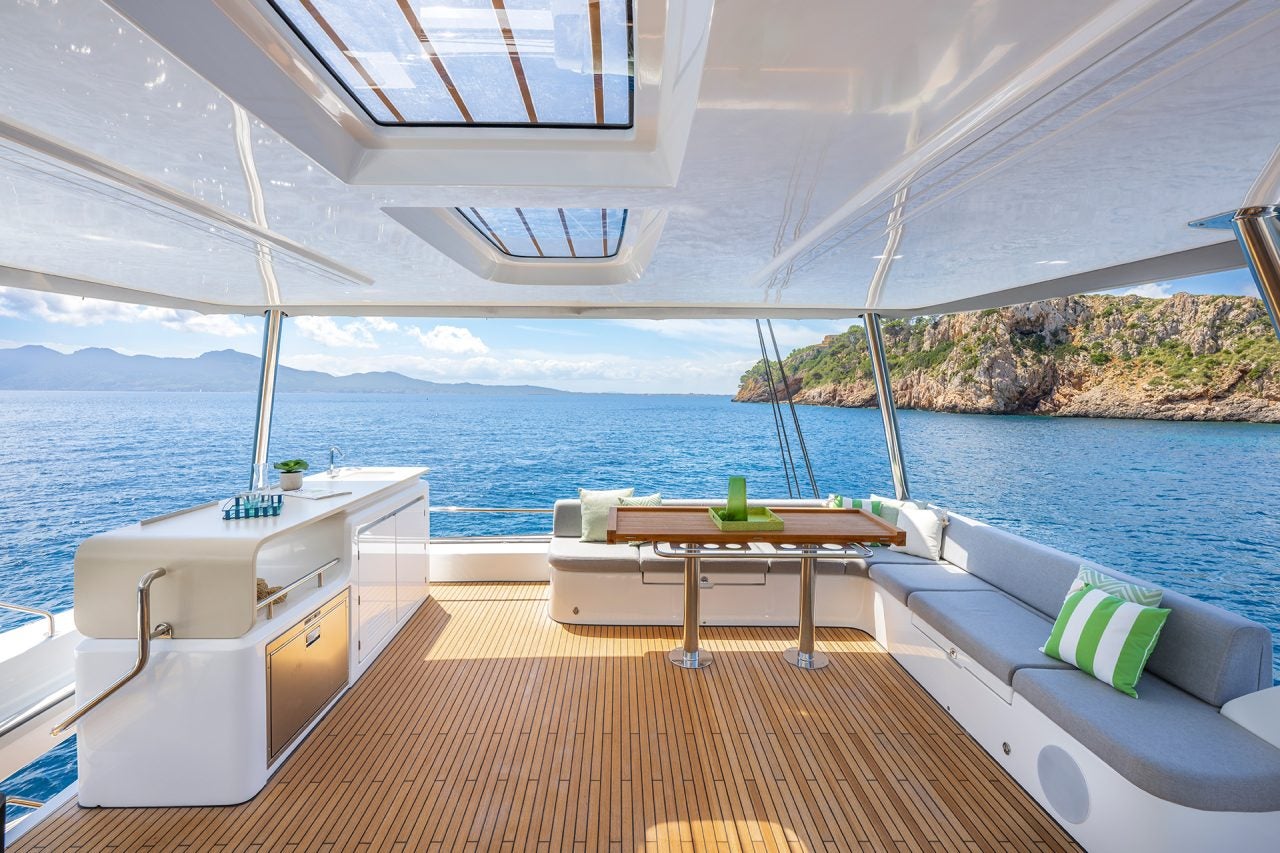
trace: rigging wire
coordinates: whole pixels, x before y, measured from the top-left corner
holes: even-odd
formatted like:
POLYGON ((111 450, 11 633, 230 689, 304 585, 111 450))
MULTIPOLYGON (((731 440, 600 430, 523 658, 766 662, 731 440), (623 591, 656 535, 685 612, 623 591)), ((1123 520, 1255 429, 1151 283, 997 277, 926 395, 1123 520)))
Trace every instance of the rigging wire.
POLYGON ((771 408, 774 418, 775 430, 788 492, 788 498, 796 498, 801 490, 785 426, 785 420, 782 415, 776 387, 764 338, 761 321, 757 318, 756 325, 766 382, 769 387, 771 408))
MULTIPOLYGON (((781 378, 791 416, 809 481, 815 498, 819 498, 819 491, 803 435, 791 392, 774 332, 771 320, 767 318, 765 322, 768 327, 775 355, 777 356, 779 374, 781 378)), ((799 479, 797 474, 797 485, 799 479)))

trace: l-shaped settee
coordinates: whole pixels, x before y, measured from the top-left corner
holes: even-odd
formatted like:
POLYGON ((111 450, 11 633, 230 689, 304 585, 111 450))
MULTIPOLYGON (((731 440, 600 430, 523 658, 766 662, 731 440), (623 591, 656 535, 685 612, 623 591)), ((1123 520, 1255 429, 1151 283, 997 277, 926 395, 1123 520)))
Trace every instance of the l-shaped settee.
MULTIPOLYGON (((874 557, 818 561, 817 624, 861 628, 874 636, 959 723, 1090 850, 1203 850, 1226 845, 1232 852, 1280 849, 1280 688, 1272 688, 1272 637, 1267 627, 1179 592, 1165 591, 1163 605, 1171 611, 1134 699, 1041 651, 1070 585, 1083 565, 1138 584, 1129 576, 952 512, 938 561, 884 548, 874 549, 874 557)), ((579 502, 558 501, 548 558, 551 568, 551 615, 559 621, 583 624, 679 624, 682 561, 657 556, 650 545, 582 543, 579 502)), ((703 624, 796 625, 798 560, 777 551, 752 559, 703 561, 703 624)), ((769 501, 769 505, 816 505, 815 501, 769 501)), ((710 505, 708 501, 663 501, 664 505, 710 505)))

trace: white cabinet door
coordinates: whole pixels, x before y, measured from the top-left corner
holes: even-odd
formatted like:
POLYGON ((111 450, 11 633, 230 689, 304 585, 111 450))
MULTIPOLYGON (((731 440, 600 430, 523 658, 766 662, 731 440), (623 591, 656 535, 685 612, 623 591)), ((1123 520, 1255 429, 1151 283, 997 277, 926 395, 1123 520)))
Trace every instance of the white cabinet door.
POLYGON ((358 659, 362 659, 378 646, 395 624, 397 603, 396 586, 396 520, 393 515, 377 523, 358 530, 356 540, 358 583, 358 659))
POLYGON ((429 526, 426 497, 422 497, 396 514, 397 620, 404 620, 429 593, 429 557, 428 548, 429 526))

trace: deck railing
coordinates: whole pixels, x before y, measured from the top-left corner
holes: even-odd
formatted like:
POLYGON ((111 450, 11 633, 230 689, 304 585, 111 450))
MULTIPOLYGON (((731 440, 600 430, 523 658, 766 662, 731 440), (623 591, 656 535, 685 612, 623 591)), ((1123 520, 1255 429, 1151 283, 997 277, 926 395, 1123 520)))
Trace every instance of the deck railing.
MULTIPOLYGON (((550 508, 536 507, 472 507, 450 506, 431 506, 430 513, 443 515, 462 514, 531 515, 550 515, 554 511, 550 508)), ((459 536, 432 536, 431 542, 460 543, 484 541, 527 542, 537 542, 549 540, 550 530, 544 533, 528 534, 465 535, 459 536)))

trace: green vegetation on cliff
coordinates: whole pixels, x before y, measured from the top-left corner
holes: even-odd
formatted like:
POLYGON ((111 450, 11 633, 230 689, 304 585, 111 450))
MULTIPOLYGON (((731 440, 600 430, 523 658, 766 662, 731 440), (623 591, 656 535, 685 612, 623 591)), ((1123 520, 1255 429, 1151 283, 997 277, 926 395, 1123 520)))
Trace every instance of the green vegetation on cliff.
MULTIPOLYGON (((884 322, 883 330, 896 401, 900 407, 959 412, 1055 414, 1073 416, 1280 422, 1280 346, 1261 301, 1253 297, 1177 295, 1163 300, 1129 296, 1078 296, 970 313, 884 322)), ((820 405, 867 406, 876 404, 863 328, 858 326, 791 353, 783 362, 795 402, 820 405)), ((744 375, 735 400, 762 401, 770 396, 761 361, 744 375)))

